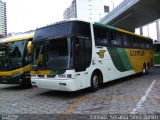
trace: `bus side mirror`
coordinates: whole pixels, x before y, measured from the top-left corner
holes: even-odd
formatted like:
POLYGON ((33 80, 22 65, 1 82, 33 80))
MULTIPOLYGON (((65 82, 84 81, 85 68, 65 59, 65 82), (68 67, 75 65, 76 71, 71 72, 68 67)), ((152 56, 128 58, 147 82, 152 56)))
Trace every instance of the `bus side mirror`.
POLYGON ((32 44, 30 40, 27 45, 27 50, 29 54, 31 54, 32 44))

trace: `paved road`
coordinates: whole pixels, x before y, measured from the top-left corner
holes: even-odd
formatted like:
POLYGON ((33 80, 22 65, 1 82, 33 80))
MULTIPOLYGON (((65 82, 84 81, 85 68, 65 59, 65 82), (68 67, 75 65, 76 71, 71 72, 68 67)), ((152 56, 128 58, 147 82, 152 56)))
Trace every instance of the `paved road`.
MULTIPOLYGON (((97 92, 91 93, 88 89, 76 92, 68 93, 70 92, 61 92, 35 88, 23 88, 19 86, 13 85, 4 85, 0 84, 0 113, 3 119, 8 118, 23 118, 24 120, 29 119, 57 119, 62 120, 66 119, 71 120, 80 119, 78 120, 85 119, 94 119, 98 117, 93 115, 100 114, 125 114, 123 115, 130 114, 132 115, 137 114, 160 114, 160 68, 156 67, 150 71, 150 74, 144 76, 142 75, 136 75, 126 78, 121 79, 111 82, 104 84, 97 92)), ((100 116, 102 117, 107 118, 107 116, 100 116)))

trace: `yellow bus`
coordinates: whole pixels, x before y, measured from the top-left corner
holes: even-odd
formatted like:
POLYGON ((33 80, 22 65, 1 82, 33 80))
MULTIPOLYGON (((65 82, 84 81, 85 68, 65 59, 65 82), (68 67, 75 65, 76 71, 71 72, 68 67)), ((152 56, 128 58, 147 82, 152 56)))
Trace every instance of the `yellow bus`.
POLYGON ((0 44, 0 84, 14 84, 27 85, 31 85, 31 79, 30 75, 31 65, 31 50, 32 44, 31 44, 33 37, 34 34, 33 33, 29 33, 27 34, 23 34, 10 37, 6 38, 4 38, 0 44))
POLYGON ((57 23, 52 25, 40 28, 35 31, 33 42, 33 69, 31 72, 31 77, 32 85, 42 88, 55 90, 66 91, 75 91, 86 88, 90 87, 90 89, 94 91, 98 89, 100 84, 117 79, 138 73, 142 73, 146 74, 153 65, 153 46, 152 39, 142 36, 120 29, 106 25, 101 24, 96 22, 92 23, 76 20, 71 20, 57 23))

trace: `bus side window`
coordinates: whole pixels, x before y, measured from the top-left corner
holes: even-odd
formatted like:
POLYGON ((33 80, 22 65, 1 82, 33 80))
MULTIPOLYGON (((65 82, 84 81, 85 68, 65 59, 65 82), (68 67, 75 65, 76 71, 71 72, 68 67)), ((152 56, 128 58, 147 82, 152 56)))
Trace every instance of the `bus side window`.
POLYGON ((128 34, 123 34, 122 36, 123 46, 126 47, 131 47, 131 41, 132 43, 131 39, 131 36, 126 35, 128 34))
POLYGON ((145 45, 146 43, 146 48, 149 49, 153 49, 153 45, 152 40, 151 41, 147 40, 146 40, 145 45))
POLYGON ((108 31, 104 29, 102 31, 102 36, 101 40, 102 38, 102 42, 104 45, 108 45, 109 44, 108 31))
POLYGON ((134 48, 139 48, 139 39, 137 37, 133 37, 132 42, 133 49, 134 48))
POLYGON ((118 33, 116 35, 116 45, 117 45, 121 46, 122 44, 122 40, 121 35, 122 34, 118 33))
POLYGON ((140 48, 145 48, 145 40, 143 39, 139 39, 140 43, 140 48))
POLYGON ((116 32, 111 32, 111 43, 112 45, 121 46, 122 45, 122 41, 121 34, 116 32))
POLYGON ((150 49, 153 49, 153 41, 152 40, 148 43, 150 43, 150 49))
POLYGON ((145 47, 148 49, 150 49, 150 45, 149 41, 145 41, 145 47))
POLYGON ((110 40, 111 38, 110 42, 111 40, 111 45, 115 45, 115 41, 116 37, 115 33, 110 31, 110 40))
POLYGON ((99 26, 94 26, 94 30, 95 44, 97 46, 107 46, 105 45, 109 44, 108 33, 108 31, 103 28, 97 27, 99 26))

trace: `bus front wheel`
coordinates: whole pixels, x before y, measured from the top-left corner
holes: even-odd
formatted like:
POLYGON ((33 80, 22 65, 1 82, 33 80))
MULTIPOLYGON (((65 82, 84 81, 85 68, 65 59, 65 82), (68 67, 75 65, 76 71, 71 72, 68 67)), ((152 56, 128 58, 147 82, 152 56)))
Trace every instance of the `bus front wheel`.
POLYGON ((99 87, 99 83, 100 79, 99 75, 95 72, 94 72, 91 77, 91 85, 90 90, 93 92, 97 91, 99 87))

